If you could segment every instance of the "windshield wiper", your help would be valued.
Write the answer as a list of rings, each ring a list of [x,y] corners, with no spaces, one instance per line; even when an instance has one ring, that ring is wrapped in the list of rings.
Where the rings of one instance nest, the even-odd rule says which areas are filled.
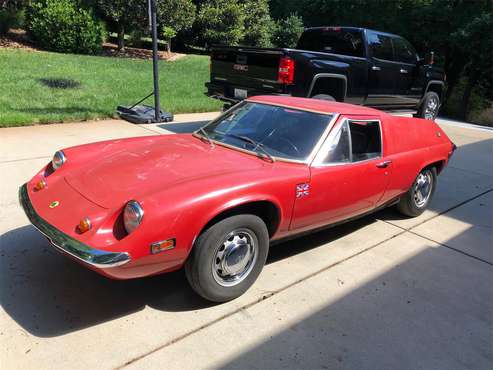
[[[197,130],[202,134],[201,136],[205,138],[211,146],[213,148],[214,148],[214,144],[210,137],[204,129],[205,128],[201,127]]]
[[[224,133],[223,135],[232,137],[249,143],[253,145],[254,146],[253,150],[258,149],[256,148],[260,149],[263,154],[267,157],[268,157],[271,162],[275,162],[275,161],[272,155],[268,153],[263,144],[252,139],[250,137],[239,135],[228,133]]]

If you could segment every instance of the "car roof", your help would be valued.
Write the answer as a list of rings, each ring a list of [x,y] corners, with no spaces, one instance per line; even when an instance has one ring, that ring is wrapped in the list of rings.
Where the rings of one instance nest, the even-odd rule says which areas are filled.
[[[281,106],[297,109],[318,112],[328,114],[333,113],[337,113],[345,115],[368,115],[380,117],[385,114],[384,112],[371,108],[350,104],[309,98],[305,98],[285,96],[266,95],[264,96],[259,96],[249,97],[247,101],[262,103]]]

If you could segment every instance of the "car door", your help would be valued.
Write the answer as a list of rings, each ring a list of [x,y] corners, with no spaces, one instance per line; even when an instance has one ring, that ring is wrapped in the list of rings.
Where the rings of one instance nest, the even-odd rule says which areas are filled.
[[[367,38],[369,59],[368,84],[368,96],[365,105],[376,106],[380,106],[393,105],[397,104],[396,90],[400,64],[393,62],[393,50],[391,36],[371,31],[367,31]]]
[[[400,37],[394,36],[392,40],[395,62],[399,64],[399,72],[397,76],[397,81],[396,91],[398,94],[399,104],[415,106],[418,102],[420,98],[422,85],[419,82],[421,78],[417,55],[413,47],[404,39]]]
[[[389,182],[390,173],[392,168],[391,162],[384,157],[382,128],[380,120],[373,118],[358,119],[349,117],[344,117],[336,124],[310,167],[310,180],[307,191],[296,198],[291,229],[306,230],[341,221],[367,212],[375,208],[384,194]]]

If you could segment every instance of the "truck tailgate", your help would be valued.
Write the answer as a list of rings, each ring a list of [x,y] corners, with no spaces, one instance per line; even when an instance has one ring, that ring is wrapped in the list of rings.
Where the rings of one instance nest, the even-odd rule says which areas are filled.
[[[250,91],[254,91],[255,89],[280,93],[282,89],[282,84],[277,81],[280,59],[284,54],[283,49],[269,49],[238,47],[226,47],[220,46],[212,48],[211,59],[211,82],[214,84],[219,84],[227,86],[225,93],[231,97],[235,97],[234,88],[243,89]]]

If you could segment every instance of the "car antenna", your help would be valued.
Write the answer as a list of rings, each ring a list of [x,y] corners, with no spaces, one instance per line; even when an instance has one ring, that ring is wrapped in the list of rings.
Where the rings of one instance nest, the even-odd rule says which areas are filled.
[[[158,71],[158,48],[157,25],[157,7],[156,0],[148,0],[149,25],[152,35],[153,74],[153,92],[152,92],[136,103],[129,107],[121,105],[117,107],[117,114],[123,119],[132,123],[141,124],[168,122],[173,121],[173,114],[160,109],[160,101]],[[154,95],[154,107],[147,105],[139,105],[145,100]]]

